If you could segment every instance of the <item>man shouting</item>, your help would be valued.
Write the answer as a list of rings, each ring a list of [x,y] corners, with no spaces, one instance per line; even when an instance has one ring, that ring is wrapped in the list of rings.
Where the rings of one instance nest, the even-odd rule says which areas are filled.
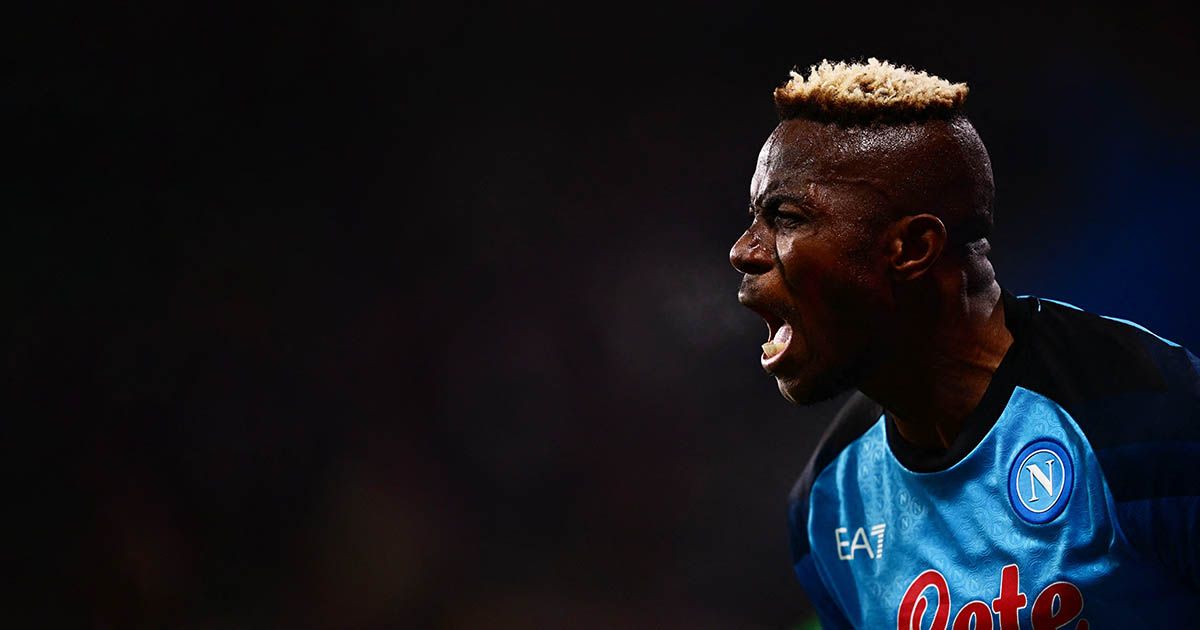
[[[858,389],[835,417],[795,487],[789,508],[794,568],[826,628],[962,629],[1188,627],[1200,624],[1200,360],[1185,349],[1134,324],[1043,298],[1014,296],[999,285],[989,258],[994,188],[988,151],[964,113],[968,86],[872,59],[865,63],[821,63],[774,91],[781,121],[762,148],[751,185],[750,225],[730,251],[731,262],[743,276],[738,300],[764,318],[769,332],[759,360],[788,400],[804,405]]]

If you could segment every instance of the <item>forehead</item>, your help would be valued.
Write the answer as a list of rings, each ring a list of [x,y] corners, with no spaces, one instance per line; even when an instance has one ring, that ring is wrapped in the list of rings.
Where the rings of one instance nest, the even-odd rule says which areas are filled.
[[[796,189],[813,184],[860,184],[885,192],[899,182],[890,181],[898,175],[904,178],[906,169],[911,167],[906,157],[919,142],[920,131],[909,128],[877,128],[848,127],[802,119],[788,119],[779,124],[760,150],[751,187],[752,201],[778,189]]]
[[[836,167],[842,152],[836,134],[822,125],[803,119],[783,120],[768,138],[760,150],[751,187],[751,197],[757,197],[779,187],[789,185],[804,185],[826,179]]]

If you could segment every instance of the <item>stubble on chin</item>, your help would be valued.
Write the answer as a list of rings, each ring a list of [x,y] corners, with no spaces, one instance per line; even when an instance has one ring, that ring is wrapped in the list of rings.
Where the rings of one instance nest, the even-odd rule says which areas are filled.
[[[833,371],[811,379],[806,383],[798,383],[790,387],[784,379],[777,379],[778,388],[782,396],[791,403],[804,406],[817,404],[834,398],[849,390],[854,389],[859,381],[858,371],[851,367],[840,370]]]

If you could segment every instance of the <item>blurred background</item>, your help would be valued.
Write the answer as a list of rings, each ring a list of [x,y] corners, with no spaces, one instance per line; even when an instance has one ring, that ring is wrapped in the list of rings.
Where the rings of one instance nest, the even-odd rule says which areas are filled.
[[[998,191],[994,260],[1003,286],[1133,320],[1191,348],[1200,347],[1197,283],[1197,28],[1178,5],[1158,2],[1032,9],[1001,3],[910,6],[832,3],[529,4],[450,1],[405,6],[295,3],[102,6],[41,5],[5,24],[11,48],[2,107],[10,130],[5,227],[7,438],[14,618],[42,627],[789,628],[806,625],[811,609],[792,575],[786,537],[785,498],[838,400],[811,409],[788,406],[758,366],[762,322],[739,306],[727,251],[744,226],[749,180],[759,147],[776,123],[770,94],[792,68],[831,59],[877,56],[971,84],[968,112],[991,151]]]

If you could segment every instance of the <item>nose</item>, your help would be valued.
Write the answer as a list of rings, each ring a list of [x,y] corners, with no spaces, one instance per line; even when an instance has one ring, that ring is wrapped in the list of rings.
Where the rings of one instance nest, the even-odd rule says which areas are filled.
[[[772,258],[752,225],[741,236],[734,244],[729,253],[730,261],[734,268],[744,274],[761,274],[770,270],[772,266]]]

